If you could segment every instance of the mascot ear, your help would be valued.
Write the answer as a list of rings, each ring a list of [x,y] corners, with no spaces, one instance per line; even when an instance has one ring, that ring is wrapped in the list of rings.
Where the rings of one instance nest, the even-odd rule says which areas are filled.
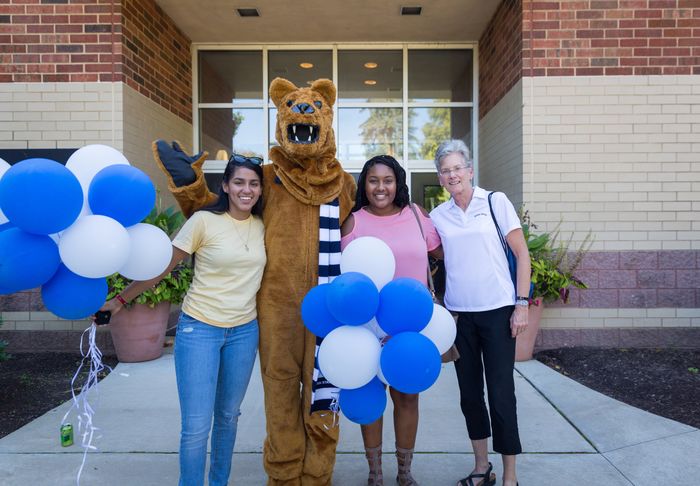
[[[332,81],[328,79],[320,79],[313,82],[311,86],[311,89],[321,94],[329,105],[331,108],[334,104],[336,99],[336,88]]]
[[[275,106],[279,108],[281,102],[284,97],[290,93],[298,89],[294,84],[286,79],[277,77],[273,80],[270,85],[269,94]]]

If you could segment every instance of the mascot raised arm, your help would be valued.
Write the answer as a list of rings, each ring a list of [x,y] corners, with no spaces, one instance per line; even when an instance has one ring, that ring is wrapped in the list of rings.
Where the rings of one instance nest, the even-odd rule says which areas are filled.
[[[268,485],[330,485],[339,431],[333,413],[335,390],[314,367],[318,339],[303,326],[300,309],[302,299],[311,288],[339,274],[340,224],[350,213],[354,203],[356,184],[335,157],[336,149],[332,123],[336,89],[331,80],[319,79],[306,88],[298,88],[288,80],[277,78],[270,84],[270,97],[278,110],[276,136],[279,146],[272,147],[269,156],[272,163],[263,166],[263,188],[265,236],[267,263],[257,301],[260,332],[259,351],[264,392],[267,434],[264,446],[264,466],[268,476]],[[171,146],[162,140],[153,143],[154,157],[169,177],[169,188],[187,216],[216,197],[208,191],[201,167],[208,154],[204,153],[189,157],[175,141]]]

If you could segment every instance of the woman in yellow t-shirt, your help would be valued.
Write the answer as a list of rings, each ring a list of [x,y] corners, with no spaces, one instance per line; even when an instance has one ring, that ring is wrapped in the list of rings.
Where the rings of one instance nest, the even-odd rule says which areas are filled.
[[[258,343],[258,328],[255,300],[266,261],[262,212],[262,159],[234,154],[230,159],[225,170],[217,202],[193,214],[173,241],[173,256],[170,264],[160,277],[147,281],[134,282],[101,309],[117,313],[124,304],[155,284],[187,256],[196,255],[193,281],[184,300],[178,325],[174,352],[177,382],[181,411],[180,468],[180,486],[203,486],[209,433],[212,428],[210,468],[207,482],[212,486],[225,486],[228,481],[240,407],[252,372]]]

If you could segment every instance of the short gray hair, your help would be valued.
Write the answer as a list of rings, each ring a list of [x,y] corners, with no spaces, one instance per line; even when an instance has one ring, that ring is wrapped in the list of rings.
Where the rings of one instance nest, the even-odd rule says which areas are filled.
[[[444,158],[453,153],[457,153],[461,155],[467,168],[471,168],[473,164],[469,148],[466,145],[462,140],[457,139],[453,139],[441,143],[436,152],[434,162],[437,171],[439,171],[441,162]]]

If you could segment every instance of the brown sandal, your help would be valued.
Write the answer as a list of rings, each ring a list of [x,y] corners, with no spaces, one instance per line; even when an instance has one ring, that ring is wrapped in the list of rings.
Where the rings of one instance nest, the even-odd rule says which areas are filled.
[[[369,466],[369,473],[367,483],[368,486],[383,486],[382,459],[382,445],[380,444],[379,446],[371,448],[365,448],[367,461]]]
[[[399,486],[418,486],[418,484],[412,476],[411,473],[411,466],[414,449],[405,449],[397,446],[396,449],[396,454],[398,465],[398,473],[396,480]]]
[[[489,461],[489,466],[485,473],[481,474],[477,473],[472,473],[457,482],[457,486],[494,486],[496,482],[496,475],[492,471],[492,465]],[[478,479],[480,478],[484,478],[477,483],[473,483],[473,479]]]

